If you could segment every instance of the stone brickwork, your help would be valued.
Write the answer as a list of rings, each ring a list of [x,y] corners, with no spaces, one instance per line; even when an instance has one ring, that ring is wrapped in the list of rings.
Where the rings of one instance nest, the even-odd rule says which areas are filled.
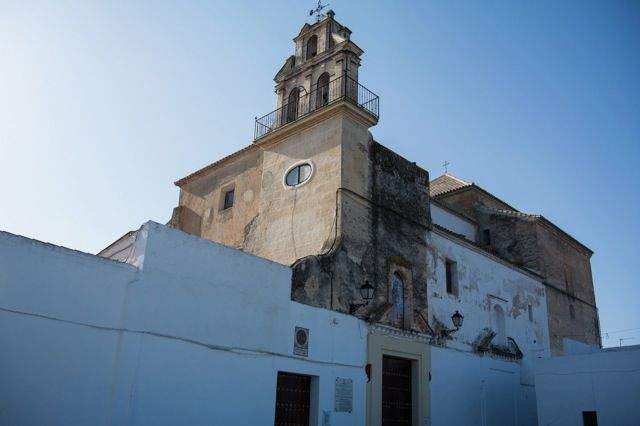
[[[547,286],[547,300],[549,312],[550,336],[552,352],[556,354],[562,353],[562,342],[564,337],[598,346],[601,346],[599,321],[595,298],[590,261],[592,252],[583,246],[567,238],[552,227],[543,222],[538,222],[537,233],[540,260],[542,260],[542,275],[546,278]]]
[[[405,282],[404,321],[399,327],[423,332],[427,331],[426,281],[427,231],[429,224],[428,175],[426,171],[377,143],[371,140],[365,149],[351,150],[350,154],[360,158],[366,156],[367,171],[360,171],[366,179],[358,182],[365,192],[359,193],[347,187],[341,187],[339,201],[340,210],[337,239],[328,244],[324,253],[303,259],[295,264],[291,298],[305,303],[349,313],[349,304],[361,302],[359,287],[368,281],[375,289],[373,303],[359,309],[356,314],[373,322],[390,323],[389,315],[392,305],[390,285],[393,273],[399,273]],[[344,158],[351,156],[345,153]]]
[[[480,233],[485,231],[489,231],[490,244],[482,240],[482,235],[479,242],[488,249],[513,263],[518,266],[523,267],[535,272],[540,272],[541,268],[538,252],[537,235],[537,228],[536,221],[523,217],[515,215],[508,215],[492,214],[477,208],[475,210],[475,216],[479,224]]]
[[[459,190],[437,197],[438,201],[440,201],[448,207],[472,219],[476,219],[477,212],[476,205],[482,205],[490,208],[512,210],[512,207],[475,186],[469,186]]]

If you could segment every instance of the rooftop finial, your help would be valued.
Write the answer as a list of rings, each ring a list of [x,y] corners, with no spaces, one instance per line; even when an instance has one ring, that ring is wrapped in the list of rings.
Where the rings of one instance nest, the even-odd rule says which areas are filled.
[[[445,170],[445,174],[449,173],[448,172],[448,167],[451,163],[445,160],[445,162],[441,165],[443,166]]]
[[[322,13],[322,10],[328,6],[328,4],[324,5],[320,2],[323,0],[318,0],[317,7],[314,9],[310,10],[309,15],[310,16],[314,15],[315,13],[316,18],[316,22],[318,22],[323,18],[326,16]]]

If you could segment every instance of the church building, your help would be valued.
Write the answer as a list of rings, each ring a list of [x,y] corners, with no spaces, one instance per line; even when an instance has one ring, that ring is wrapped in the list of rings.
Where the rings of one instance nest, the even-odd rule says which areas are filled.
[[[351,38],[351,31],[336,20],[332,10],[314,24],[305,24],[294,39],[294,51],[275,76],[276,110],[255,120],[255,138],[252,144],[175,182],[181,193],[169,225],[173,227],[292,267],[291,299],[295,301],[356,316],[372,324],[367,352],[372,377],[368,387],[368,424],[379,424],[388,409],[402,403],[385,399],[387,382],[400,373],[412,378],[404,384],[413,401],[412,408],[391,415],[419,425],[434,401],[435,377],[429,390],[430,377],[437,374],[429,347],[452,347],[481,356],[493,356],[522,366],[519,395],[513,396],[515,410],[535,418],[535,399],[530,364],[533,357],[562,354],[564,337],[599,346],[599,329],[590,264],[591,250],[542,216],[523,213],[475,184],[447,174],[431,180],[427,171],[378,142],[369,130],[379,122],[379,97],[357,79],[363,51]],[[465,317],[464,326],[452,328],[451,318],[456,312]],[[523,401],[533,397],[533,406]]]
[[[537,404],[535,363],[577,349],[585,351],[602,346],[590,261],[593,251],[541,215],[523,212],[478,185],[447,173],[432,180],[428,171],[382,144],[371,131],[380,119],[380,98],[358,78],[363,50],[353,41],[351,30],[337,21],[332,10],[312,24],[305,23],[294,39],[293,53],[275,75],[275,110],[255,119],[254,138],[246,147],[178,180],[179,199],[167,225],[148,222],[92,255],[0,231],[0,334],[3,338],[0,424],[41,425],[134,424],[138,425],[413,426],[477,425],[536,426],[543,411]],[[546,415],[564,407],[553,398]],[[572,418],[581,415],[575,403]]]

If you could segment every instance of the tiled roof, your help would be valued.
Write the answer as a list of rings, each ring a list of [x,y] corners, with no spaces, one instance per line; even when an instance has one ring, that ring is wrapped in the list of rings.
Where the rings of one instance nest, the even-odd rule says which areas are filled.
[[[471,182],[467,182],[458,178],[448,174],[444,174],[435,179],[430,182],[430,196],[433,197],[452,191],[465,187],[473,185]]]
[[[475,206],[480,211],[491,214],[495,214],[505,216],[516,217],[533,220],[541,218],[541,215],[529,214],[513,210],[510,210],[494,208],[481,205]]]

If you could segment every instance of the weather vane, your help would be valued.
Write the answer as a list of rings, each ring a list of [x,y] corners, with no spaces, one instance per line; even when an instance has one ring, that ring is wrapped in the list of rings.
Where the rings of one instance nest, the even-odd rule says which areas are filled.
[[[309,16],[316,15],[316,21],[318,22],[325,16],[322,12],[322,10],[328,6],[328,4],[324,5],[320,2],[323,0],[318,0],[318,3],[316,8],[311,10],[310,9]]]

